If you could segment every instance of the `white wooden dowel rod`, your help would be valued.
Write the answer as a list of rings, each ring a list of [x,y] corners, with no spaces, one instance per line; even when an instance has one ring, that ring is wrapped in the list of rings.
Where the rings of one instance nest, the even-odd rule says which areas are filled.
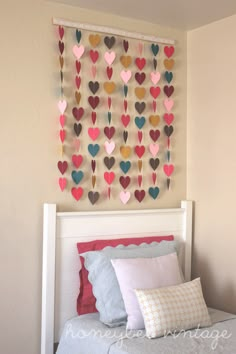
[[[184,223],[184,228],[185,248],[185,268],[184,266],[185,272],[185,280],[190,282],[191,278],[191,273],[192,253],[192,205],[192,201],[182,201],[181,204],[181,208],[185,209],[184,217],[185,219],[183,225]]]
[[[175,40],[171,39],[167,39],[154,36],[147,35],[139,33],[126,31],[119,29],[108,27],[89,24],[69,21],[63,19],[57,18],[53,18],[53,23],[54,25],[58,25],[66,27],[75,28],[91,31],[102,33],[109,34],[136,39],[156,43],[173,45],[175,44]]]

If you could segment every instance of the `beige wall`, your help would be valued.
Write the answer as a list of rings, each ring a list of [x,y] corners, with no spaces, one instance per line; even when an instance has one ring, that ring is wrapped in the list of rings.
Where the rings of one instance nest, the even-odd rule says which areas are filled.
[[[179,200],[186,197],[186,33],[128,19],[97,13],[37,0],[23,0],[11,2],[5,1],[0,10],[0,41],[1,49],[0,72],[0,126],[1,148],[0,152],[1,172],[0,194],[1,198],[0,223],[1,227],[0,268],[1,289],[0,314],[1,312],[0,352],[6,354],[39,354],[40,340],[42,226],[42,202],[57,202],[60,209],[77,209],[81,207],[58,191],[56,184],[58,174],[56,168],[58,155],[57,146],[58,113],[56,107],[55,87],[58,61],[56,57],[57,51],[55,44],[55,29],[51,24],[52,16],[63,17],[67,19],[108,25],[133,31],[138,31],[177,39],[177,54],[176,75],[178,79],[177,109],[175,141],[175,161],[178,167],[173,192],[156,205],[159,207],[179,205]]]
[[[236,53],[235,39],[236,21],[236,15],[226,19],[201,28],[188,33],[188,104],[187,127],[187,198],[195,200],[195,222],[193,262],[193,276],[201,275],[207,300],[210,305],[230,311],[236,312],[236,279],[235,275],[236,263],[235,251],[236,245],[235,205],[236,195],[235,185],[236,177],[235,137],[236,127],[235,111],[236,93],[235,87],[236,79],[236,67],[235,63]]]

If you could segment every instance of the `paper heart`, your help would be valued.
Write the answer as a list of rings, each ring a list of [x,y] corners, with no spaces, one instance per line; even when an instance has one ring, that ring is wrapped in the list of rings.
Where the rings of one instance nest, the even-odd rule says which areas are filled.
[[[166,69],[170,71],[170,69],[171,71],[175,63],[174,59],[165,59],[164,61],[164,65]]]
[[[170,137],[172,134],[174,130],[173,126],[169,125],[171,126],[165,125],[164,130],[167,137]]]
[[[109,140],[112,139],[113,136],[115,132],[115,128],[113,126],[109,127],[108,126],[104,128],[104,132],[106,136]]]
[[[160,130],[150,130],[149,134],[151,138],[154,142],[156,142],[160,136]]]
[[[163,167],[164,172],[168,178],[169,177],[170,177],[174,171],[174,165],[172,164],[165,164]]]
[[[92,65],[91,71],[93,79],[94,78],[95,79],[97,71],[96,66]]]
[[[83,157],[82,155],[78,155],[74,154],[73,156],[72,154],[72,161],[73,165],[77,168],[79,168],[83,161]]]
[[[171,97],[171,95],[172,95],[174,91],[174,87],[172,85],[170,86],[165,85],[164,88],[164,93],[165,93],[167,97]]]
[[[124,83],[127,84],[130,79],[132,74],[130,70],[124,71],[126,70],[122,70],[120,74],[121,77]]]
[[[151,80],[154,85],[156,85],[159,81],[161,77],[161,76],[160,72],[151,72],[150,77],[151,75]]]
[[[92,187],[94,188],[96,184],[96,176],[94,175],[93,174],[91,180],[92,178]]]
[[[74,125],[74,130],[77,137],[79,137],[80,134],[82,130],[82,126],[81,123],[77,124],[76,122]]]
[[[152,179],[154,186],[156,182],[156,177],[157,177],[156,173],[152,173]]]
[[[75,81],[77,89],[81,88],[80,87],[81,82],[81,78],[78,76],[76,76]]]
[[[136,199],[141,203],[145,196],[145,191],[143,190],[135,190],[134,194]]]
[[[92,47],[96,47],[100,42],[101,40],[101,36],[97,34],[93,35],[95,34],[90,34],[89,37],[89,41]]]
[[[99,85],[98,81],[92,82],[94,81],[89,81],[88,85],[91,92],[95,95],[96,93],[99,89]]]
[[[76,102],[79,106],[81,98],[81,93],[77,91],[76,90],[75,95]]]
[[[127,111],[128,103],[128,101],[126,100],[124,100],[124,107],[125,113]]]
[[[129,186],[131,180],[129,176],[121,176],[119,179],[119,181],[122,187],[125,189]]]
[[[164,119],[167,124],[170,125],[171,125],[174,119],[174,116],[171,112],[170,114],[166,113],[164,115]]]
[[[113,68],[108,66],[106,70],[108,79],[110,80],[113,74]]]
[[[169,83],[172,81],[173,77],[173,73],[171,72],[166,71],[165,74],[166,81]]]
[[[143,43],[139,42],[138,45],[138,51],[140,55],[142,54],[143,50]]]
[[[106,182],[110,185],[112,184],[115,178],[115,173],[113,172],[105,172],[104,174],[104,178]]]
[[[64,51],[64,42],[60,41],[59,42],[58,44],[59,50],[61,54],[62,55]]]
[[[89,96],[88,99],[88,101],[90,105],[93,109],[97,109],[96,108],[98,105],[100,100],[98,96]]]
[[[125,144],[127,142],[128,136],[128,131],[124,131],[123,133],[123,137]]]
[[[107,94],[112,94],[116,88],[116,86],[115,82],[105,82],[103,86],[104,86],[104,90],[105,90]]]
[[[93,63],[96,63],[97,59],[98,61],[99,55],[98,51],[94,50],[90,50],[89,55],[90,53],[90,57]]]
[[[149,195],[155,200],[157,197],[159,193],[159,188],[157,187],[150,187],[149,190]]]
[[[157,61],[155,57],[153,60],[153,65],[155,71],[157,67]]]
[[[129,170],[131,167],[131,162],[129,161],[121,161],[120,163],[120,167],[123,173],[126,174]]]
[[[108,114],[108,122],[110,125],[111,121],[111,117],[112,119],[111,112],[106,113]]]
[[[72,110],[73,115],[76,120],[79,121],[82,117],[84,113],[84,110],[81,106],[80,108],[74,107]]]
[[[58,120],[60,120],[60,124],[62,128],[64,127],[66,118],[65,119],[65,115],[60,115],[60,119]]]
[[[64,29],[61,25],[60,27],[59,25],[58,30],[60,38],[61,40],[63,38],[64,34]]]
[[[84,175],[83,171],[79,170],[81,171],[77,171],[73,170],[71,174],[72,178],[72,179],[74,182],[74,183],[78,184],[80,183],[84,176]]]
[[[122,123],[125,128],[129,125],[130,121],[130,116],[128,115],[123,114],[121,117],[121,119]]]
[[[142,73],[136,73],[135,76],[136,81],[141,85],[144,81],[146,77],[146,75],[143,71]]]
[[[111,101],[112,103],[111,98],[112,97],[108,97],[108,101],[107,99],[108,103],[108,108],[110,111],[111,105]],[[110,125],[111,117],[110,120],[108,116],[109,123]],[[111,115],[111,112],[108,112],[108,115],[110,113]]]
[[[143,87],[136,87],[135,90],[135,94],[137,98],[141,100],[142,99],[143,99],[146,93],[146,89]]]
[[[79,45],[74,45],[73,49],[73,53],[78,60],[81,58],[84,53],[85,49],[83,45],[77,46]]]
[[[138,160],[138,167],[140,173],[142,169],[142,160]]]
[[[154,99],[152,103],[154,114],[156,111],[156,105],[157,107],[156,102]]]
[[[83,188],[79,187],[78,188],[74,187],[71,189],[72,196],[77,200],[75,201],[79,201],[81,198],[83,194]]]
[[[165,153],[167,153],[167,160],[169,163],[170,159],[170,150],[169,150]],[[168,146],[168,148],[169,148],[169,147]]]
[[[76,61],[76,68],[77,74],[79,74],[81,69],[81,62],[77,60]]]
[[[131,147],[129,146],[121,146],[120,148],[120,152],[123,158],[128,158],[130,156],[131,152]]]
[[[111,49],[115,43],[116,40],[114,36],[108,37],[107,35],[104,39],[104,42],[108,49]]]
[[[99,192],[89,191],[88,194],[88,198],[92,205],[94,205],[98,200],[100,196]]]
[[[142,175],[138,175],[138,186],[141,187],[142,183]]]
[[[165,46],[164,48],[164,52],[167,57],[170,58],[174,53],[174,47],[172,46]]]
[[[152,126],[155,127],[160,123],[160,116],[158,115],[152,115],[149,117],[149,121]]]
[[[76,38],[78,43],[80,43],[81,39],[81,37],[82,35],[80,30],[76,29]]]
[[[172,110],[174,103],[175,102],[171,99],[165,99],[164,101],[164,105],[167,111],[170,112]]]
[[[138,157],[141,158],[145,152],[145,147],[143,145],[139,146],[141,145],[137,145],[136,147],[135,145],[135,152]]]
[[[144,58],[136,58],[135,62],[136,66],[140,69],[138,70],[141,70],[145,67],[146,63],[146,59]]]
[[[64,113],[67,107],[67,103],[66,100],[59,100],[58,104],[58,108],[61,114],[65,114]]]
[[[155,158],[150,158],[149,162],[150,164],[150,165],[154,171],[158,168],[160,161],[158,158],[153,159]]]
[[[60,75],[61,81],[62,83],[64,79],[64,75],[63,71],[60,71]],[[64,88],[61,88],[61,92],[63,89]]]
[[[160,94],[161,90],[159,86],[155,87],[153,86],[151,87],[150,88],[150,92],[153,98],[156,99]]]
[[[96,112],[93,111],[91,114],[92,123],[95,124],[96,122],[96,116],[97,118]]]
[[[93,160],[91,162],[91,168],[94,174],[96,167],[96,162],[97,161]],[[96,177],[94,182],[94,179],[92,180],[93,182],[92,183],[94,188],[94,186],[96,181]]]
[[[57,165],[59,170],[62,175],[65,173],[68,167],[68,162],[66,161],[58,161]]]
[[[76,151],[79,151],[80,147],[80,140],[76,138],[74,138],[73,143],[73,145]]]
[[[138,131],[138,138],[140,144],[142,141],[143,135],[142,131]]]
[[[123,40],[123,47],[126,53],[128,50],[129,46],[129,42],[127,40]]]
[[[115,59],[116,55],[116,53],[112,51],[113,52],[105,52],[104,57],[104,58],[108,65],[111,65]]]
[[[63,69],[64,63],[64,58],[61,56],[59,56],[59,62],[61,69]]]
[[[89,144],[88,146],[88,150],[91,156],[94,157],[98,154],[100,147],[98,144]]]
[[[152,44],[151,47],[154,57],[155,56],[158,54],[159,50],[159,46],[156,44]]]
[[[58,182],[60,187],[61,191],[65,191],[64,190],[66,187],[67,183],[67,179],[65,178],[61,178],[63,177],[59,178]]]
[[[64,129],[61,129],[60,132],[60,139],[62,143],[64,142],[66,135],[66,133]]]
[[[98,128],[90,128],[92,127],[88,128],[88,134],[90,138],[94,141],[97,139],[100,133],[100,129]]]
[[[159,145],[157,144],[152,144],[152,142],[149,146],[149,149],[153,157],[155,157],[157,154],[159,150]]]
[[[141,116],[143,117],[135,117],[135,122],[136,126],[140,129],[142,129],[146,121],[145,117]]]
[[[129,200],[131,196],[130,192],[126,191],[121,191],[119,195],[120,197],[120,199],[123,204],[127,204],[127,203]]]
[[[144,102],[136,102],[135,104],[135,108],[138,113],[141,114],[142,114],[145,109],[146,105],[146,103]]]
[[[115,144],[114,141],[108,142],[109,141],[105,141],[104,146],[106,151],[108,155],[112,154],[112,152],[113,152],[115,148]]]
[[[132,60],[131,56],[124,56],[124,55],[120,57],[121,64],[126,68],[127,68],[131,65],[132,61]]]
[[[106,167],[110,170],[113,166],[115,163],[115,159],[114,157],[110,157],[106,156],[104,159],[104,163]]]

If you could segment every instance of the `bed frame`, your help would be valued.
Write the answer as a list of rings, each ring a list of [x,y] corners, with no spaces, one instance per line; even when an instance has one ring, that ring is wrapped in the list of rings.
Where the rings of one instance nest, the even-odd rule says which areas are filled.
[[[76,246],[76,242],[88,241],[99,239],[106,239],[163,235],[168,235],[173,234],[176,240],[180,240],[183,245],[180,260],[185,277],[187,281],[191,279],[191,258],[192,236],[192,201],[181,201],[181,208],[167,209],[161,209],[121,211],[83,212],[56,212],[56,204],[44,204],[43,250],[42,296],[41,348],[41,354],[53,354],[54,343],[58,341],[64,325],[67,319],[77,315],[76,308],[76,301],[79,289],[79,278],[78,274],[80,267],[80,263]]]

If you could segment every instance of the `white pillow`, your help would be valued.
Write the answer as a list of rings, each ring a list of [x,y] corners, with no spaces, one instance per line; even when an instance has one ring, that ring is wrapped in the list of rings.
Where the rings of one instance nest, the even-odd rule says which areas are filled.
[[[180,331],[200,327],[205,327],[211,325],[211,321],[206,304],[203,297],[200,279],[200,277],[192,281],[178,285],[164,288],[154,289],[136,289],[135,291],[144,319],[146,331],[146,336],[149,338],[153,338],[158,337],[172,333],[175,331]]]
[[[125,306],[126,311],[128,316],[127,329],[144,329],[144,322],[134,289],[138,288],[147,289],[179,284],[182,283],[182,277],[180,271],[177,254],[172,252],[171,254],[154,258],[146,258],[112,259],[111,261],[115,271]]]

